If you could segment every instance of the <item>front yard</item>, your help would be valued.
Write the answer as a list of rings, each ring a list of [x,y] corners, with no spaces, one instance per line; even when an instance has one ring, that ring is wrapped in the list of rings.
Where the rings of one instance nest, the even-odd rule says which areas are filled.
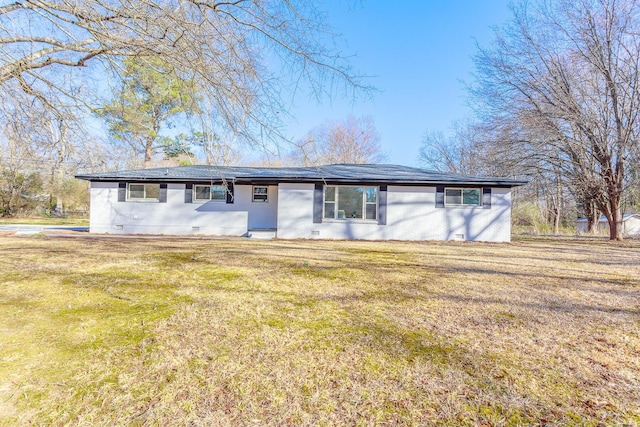
[[[640,241],[524,239],[508,244],[297,241],[104,239],[0,236],[0,425],[347,425],[640,425]]]

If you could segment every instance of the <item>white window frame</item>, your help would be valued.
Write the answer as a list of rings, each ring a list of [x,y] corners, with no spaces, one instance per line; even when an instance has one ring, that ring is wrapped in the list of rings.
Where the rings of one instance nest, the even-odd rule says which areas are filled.
[[[144,183],[134,182],[132,183],[127,183],[127,188],[126,199],[127,201],[144,202],[159,202],[160,192],[160,183]],[[144,197],[141,198],[137,197],[131,197],[131,185],[140,185],[144,187]],[[150,198],[146,197],[147,191],[147,187],[148,185],[158,186],[158,197]]]
[[[378,186],[364,185],[325,185],[323,188],[323,193],[322,216],[323,220],[354,221],[360,221],[377,222],[379,214],[379,195],[380,191]],[[362,218],[353,218],[349,217],[339,218],[339,188],[362,188],[363,190]],[[327,203],[334,203],[334,217],[325,217],[325,208]],[[367,189],[374,188],[375,189],[376,195],[376,202],[367,202]],[[366,218],[367,212],[367,205],[376,205],[375,218],[369,219]],[[326,201],[326,188],[335,188],[334,201]]]
[[[476,207],[482,205],[482,188],[475,188],[453,187],[447,187],[444,191],[444,202],[445,206],[471,207]],[[478,191],[478,203],[464,203],[464,191],[470,191],[469,190]],[[447,203],[447,192],[451,190],[460,191],[460,197],[461,203]]]
[[[193,202],[198,202],[202,203],[210,201],[217,203],[222,203],[226,202],[227,187],[223,185],[214,185],[194,184],[192,191]],[[209,198],[207,199],[201,198],[197,198],[197,187],[204,187],[209,188]],[[221,199],[212,199],[212,187],[218,187],[224,190],[224,197]]]
[[[255,203],[268,203],[269,201],[269,187],[267,186],[253,186],[252,189],[252,202]],[[256,193],[256,189],[259,189],[257,188],[262,188],[266,189],[266,193]],[[264,200],[260,199],[256,199],[257,194],[258,196],[264,196]]]

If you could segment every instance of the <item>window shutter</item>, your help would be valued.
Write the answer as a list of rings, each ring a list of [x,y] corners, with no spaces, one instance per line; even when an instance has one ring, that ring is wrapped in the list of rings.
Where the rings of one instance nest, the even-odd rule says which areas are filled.
[[[126,201],[126,197],[127,183],[125,182],[119,182],[118,185],[118,202],[124,202]]]
[[[378,225],[386,225],[387,207],[387,185],[379,185],[378,204]]]
[[[167,185],[166,183],[162,183],[160,184],[159,201],[161,203],[166,203],[167,201]]]
[[[444,186],[438,186],[436,188],[435,203],[435,207],[438,208],[444,208],[445,206],[445,190]]]
[[[227,183],[227,187],[226,202],[228,204],[233,204],[234,202],[234,184],[232,183]]]
[[[482,203],[483,209],[491,209],[491,188],[486,188],[486,187],[482,189]]]
[[[313,223],[322,223],[323,209],[323,183],[316,183],[315,185],[313,199]]]
[[[185,198],[184,202],[187,203],[192,203],[193,201],[193,185],[192,183],[188,183],[186,184],[185,185]]]

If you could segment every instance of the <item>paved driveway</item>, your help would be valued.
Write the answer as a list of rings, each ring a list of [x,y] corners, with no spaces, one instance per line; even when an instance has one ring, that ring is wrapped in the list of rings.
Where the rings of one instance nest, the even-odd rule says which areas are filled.
[[[90,227],[84,226],[72,226],[50,225],[17,224],[0,224],[0,231],[5,231],[14,232],[17,234],[34,234],[42,232],[51,231],[65,231],[88,232]]]

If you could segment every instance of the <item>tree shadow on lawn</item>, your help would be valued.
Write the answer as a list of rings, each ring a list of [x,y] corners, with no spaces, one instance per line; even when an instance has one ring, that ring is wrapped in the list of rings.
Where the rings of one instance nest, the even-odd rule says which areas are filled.
[[[528,268],[547,268],[559,271],[600,274],[602,271],[588,271],[584,269],[564,267],[559,267],[556,263],[586,264],[595,268],[600,265],[625,267],[634,266],[640,267],[640,253],[636,256],[627,255],[619,261],[582,258],[571,258],[551,257],[537,256],[526,254],[518,254],[517,258],[519,262],[508,262],[513,257],[507,257],[503,255],[493,254],[483,254],[481,259],[474,259],[473,254],[465,257],[452,255],[438,255],[438,259],[445,260],[453,263],[464,264],[468,263],[486,265],[494,264],[497,266],[514,267],[516,271],[521,271]],[[555,265],[547,267],[551,262]]]
[[[614,273],[603,273],[599,271],[591,271],[584,269],[553,266],[547,267],[543,265],[517,263],[500,260],[496,260],[494,264],[499,267],[513,267],[509,269],[496,269],[476,267],[449,267],[445,265],[441,267],[443,272],[450,273],[471,273],[519,277],[528,277],[542,279],[567,280],[576,280],[593,283],[614,285],[619,286],[636,286],[640,285],[640,278],[633,279],[624,277],[619,279],[607,278],[600,278],[593,275],[603,274],[610,275]],[[467,264],[478,264],[486,266],[488,263],[482,260],[475,260],[467,258],[452,258],[450,257],[446,259],[454,262],[458,260],[460,265]],[[543,272],[534,272],[528,273],[524,271],[528,269],[534,269],[543,270]],[[555,273],[567,272],[567,275],[555,274],[550,274],[546,272],[551,270]],[[558,260],[549,259],[548,261],[553,262]]]
[[[342,295],[326,294],[315,292],[303,294],[295,291],[278,291],[258,289],[229,288],[222,286],[213,286],[208,289],[226,292],[239,293],[248,295],[259,294],[283,299],[290,302],[298,301],[302,304],[312,304],[328,301],[339,303],[342,308],[352,307],[359,303],[375,303],[398,304],[406,301],[427,303],[435,301],[445,301],[468,304],[473,304],[479,308],[497,305],[542,311],[580,315],[590,313],[601,313],[631,315],[640,317],[640,308],[636,305],[630,303],[628,307],[618,307],[601,304],[587,304],[564,298],[556,294],[541,295],[537,290],[536,285],[532,285],[532,289],[522,288],[528,297],[535,301],[519,301],[506,295],[498,297],[463,295],[438,291],[438,285],[431,284],[427,287],[420,286],[413,283],[408,285],[395,282],[383,283],[378,286],[386,288],[376,291],[370,291],[355,289],[351,291],[344,289]],[[597,292],[611,294],[628,299],[633,298],[640,299],[640,293],[636,292],[616,290],[593,290]],[[469,270],[470,273],[486,273],[479,270]],[[569,284],[560,287],[573,289]],[[524,275],[524,277],[540,277]],[[564,279],[560,277],[553,277],[557,279]],[[595,279],[594,282],[601,283]]]
[[[540,311],[546,311],[577,314],[587,312],[599,312],[613,314],[623,314],[636,316],[640,316],[640,309],[636,309],[616,307],[610,307],[599,305],[589,305],[570,301],[565,299],[561,300],[555,295],[556,301],[550,302],[533,302],[515,301],[511,299],[457,295],[446,293],[431,293],[429,299],[435,299],[454,302],[458,303],[473,304],[480,306],[499,305],[522,308],[533,309]]]

